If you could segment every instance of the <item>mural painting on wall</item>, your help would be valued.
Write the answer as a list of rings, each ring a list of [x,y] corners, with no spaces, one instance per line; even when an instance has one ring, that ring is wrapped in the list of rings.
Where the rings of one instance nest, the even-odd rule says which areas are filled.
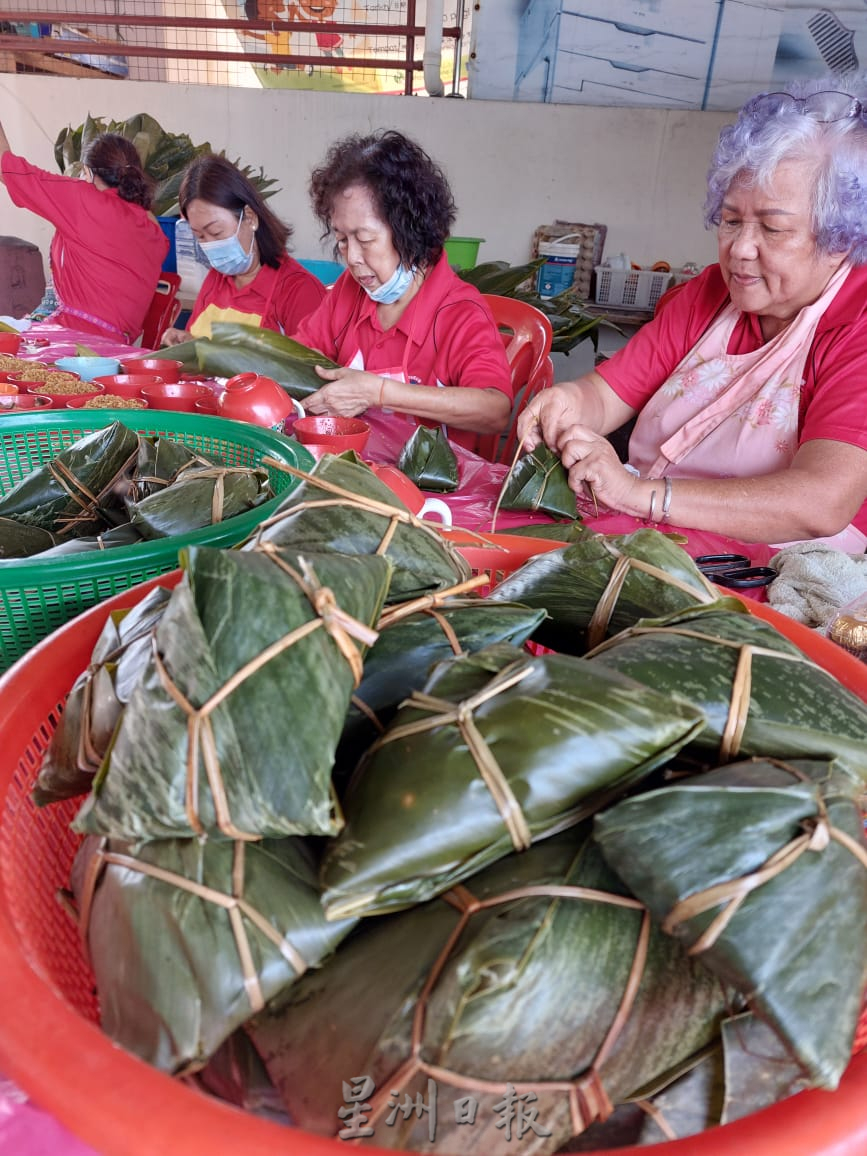
[[[794,78],[867,68],[867,2],[849,0],[609,0],[479,0],[474,16],[468,95],[479,99],[727,110],[738,108],[752,94],[784,85]]]
[[[346,22],[375,25],[404,23],[406,19],[406,0],[239,0],[238,6],[243,16],[250,20],[276,20],[302,22],[310,26],[310,31],[249,31],[240,35],[244,47],[250,52],[321,57],[321,64],[295,64],[284,62],[254,66],[262,87],[367,92],[403,92],[404,74],[399,70],[373,70],[354,66],[353,59],[367,58],[404,60],[406,43],[399,36],[342,34],[316,28],[326,22]]]

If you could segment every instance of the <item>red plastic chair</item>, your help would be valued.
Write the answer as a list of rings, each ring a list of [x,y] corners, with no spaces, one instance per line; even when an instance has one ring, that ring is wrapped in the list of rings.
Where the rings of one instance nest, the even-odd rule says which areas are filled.
[[[553,383],[553,366],[550,356],[553,333],[551,323],[546,315],[530,304],[508,297],[485,294],[484,298],[491,310],[502,336],[510,367],[514,401],[508,430],[505,435],[486,435],[480,438],[478,452],[490,461],[511,462],[517,442],[516,423],[520,412],[539,391]]]
[[[177,297],[181,282],[180,275],[170,272],[162,272],[153,297],[144,319],[141,344],[142,348],[151,350],[159,348],[163,333],[173,325],[181,310],[181,304]]]

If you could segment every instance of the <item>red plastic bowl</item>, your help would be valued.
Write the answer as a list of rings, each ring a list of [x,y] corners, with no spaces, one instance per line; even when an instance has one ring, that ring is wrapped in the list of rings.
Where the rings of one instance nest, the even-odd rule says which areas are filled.
[[[194,411],[219,416],[220,412],[220,407],[219,398],[216,392],[205,386],[206,392],[196,399],[194,405]]]
[[[52,398],[41,394],[24,392],[13,395],[6,395],[0,396],[0,414],[16,413],[27,410],[28,411],[54,408]]]
[[[0,332],[0,352],[14,355],[18,353],[23,340],[20,334],[7,332]]]
[[[163,382],[144,385],[141,390],[141,395],[147,402],[150,408],[176,411],[191,412],[195,411],[195,402],[209,392],[208,387],[185,382]]]
[[[48,397],[53,408],[65,408],[70,400],[80,399],[82,401],[98,396],[104,391],[104,387],[94,382],[88,383],[88,391],[73,394],[63,393],[53,393],[44,383],[34,382],[28,383],[23,380],[18,384],[30,393]]]
[[[160,358],[142,357],[140,358],[129,358],[121,360],[120,365],[123,374],[136,374],[145,373],[157,375],[166,383],[177,383],[184,368],[184,363],[178,360]]]
[[[82,613],[28,652],[1,679],[3,757],[0,761],[0,1025],[0,1068],[39,1104],[105,1156],[151,1156],[155,1153],[225,1156],[347,1156],[346,1143],[283,1126],[229,1106],[163,1074],[113,1044],[99,1029],[91,976],[75,926],[56,901],[56,890],[68,885],[68,871],[78,843],[67,824],[79,808],[78,799],[40,809],[33,806],[29,792],[41,754],[69,687],[85,666],[108,614],[134,605],[156,584],[176,585],[181,573],[177,571],[134,587]],[[854,1057],[836,1092],[808,1091],[729,1125],[675,1142],[597,1152],[593,1156],[814,1156],[862,1156],[867,1149],[867,1051]],[[867,701],[867,667],[824,638],[763,605],[749,603],[749,612],[771,623],[863,700]],[[384,1149],[364,1147],[365,1156],[389,1156]]]
[[[125,374],[108,375],[96,377],[93,381],[102,385],[107,392],[126,397],[141,398],[143,387],[150,385],[163,384],[163,379],[155,374]]]
[[[340,453],[350,449],[361,454],[366,446],[370,433],[370,426],[360,419],[326,415],[308,415],[293,422],[292,434],[301,444],[323,446],[333,453]]]
[[[133,411],[138,412],[148,408],[148,403],[142,397],[124,397],[124,400],[130,402],[129,406],[123,407],[119,412],[128,412]],[[68,400],[65,408],[74,409],[84,408],[86,404],[92,400],[90,397],[73,397]],[[112,390],[106,390],[104,395],[97,395],[97,398],[103,397],[107,398],[115,396],[123,396],[118,394],[114,394]],[[107,408],[118,408],[109,405]]]

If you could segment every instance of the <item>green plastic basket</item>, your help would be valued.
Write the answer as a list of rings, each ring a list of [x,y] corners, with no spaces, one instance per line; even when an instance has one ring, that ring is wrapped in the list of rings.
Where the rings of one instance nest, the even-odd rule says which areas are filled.
[[[299,484],[296,478],[275,468],[266,467],[276,497],[253,509],[215,525],[170,538],[41,561],[36,559],[6,560],[0,564],[0,672],[6,669],[28,649],[78,613],[131,586],[177,568],[179,549],[196,544],[226,547],[237,544],[276,509],[285,494]],[[282,434],[247,423],[206,415],[166,411],[90,411],[83,418],[82,411],[53,411],[0,416],[0,494],[5,494],[22,478],[85,435],[119,421],[143,434],[170,438],[230,466],[258,466],[266,456],[308,471],[315,461],[303,446]]]

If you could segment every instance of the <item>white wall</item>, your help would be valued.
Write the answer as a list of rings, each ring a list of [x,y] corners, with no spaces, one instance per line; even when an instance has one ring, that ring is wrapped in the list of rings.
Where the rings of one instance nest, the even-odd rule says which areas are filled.
[[[0,77],[2,121],[13,150],[54,172],[53,143],[62,127],[81,124],[87,113],[118,119],[147,111],[168,131],[189,133],[196,143],[205,141],[278,179],[282,189],[270,201],[277,212],[295,226],[294,251],[298,257],[328,257],[320,243],[318,227],[309,210],[306,189],[308,175],[331,141],[349,132],[392,126],[416,138],[446,168],[459,209],[454,234],[485,237],[478,260],[527,261],[534,227],[558,219],[608,224],[607,253],[625,251],[641,265],[664,259],[676,266],[690,259],[703,265],[715,259],[715,239],[702,225],[705,174],[720,127],[732,118],[730,113],[519,104],[495,102],[169,85],[148,82],[31,77],[8,74]],[[47,260],[50,226],[17,207],[0,191],[0,232],[37,242]]]

